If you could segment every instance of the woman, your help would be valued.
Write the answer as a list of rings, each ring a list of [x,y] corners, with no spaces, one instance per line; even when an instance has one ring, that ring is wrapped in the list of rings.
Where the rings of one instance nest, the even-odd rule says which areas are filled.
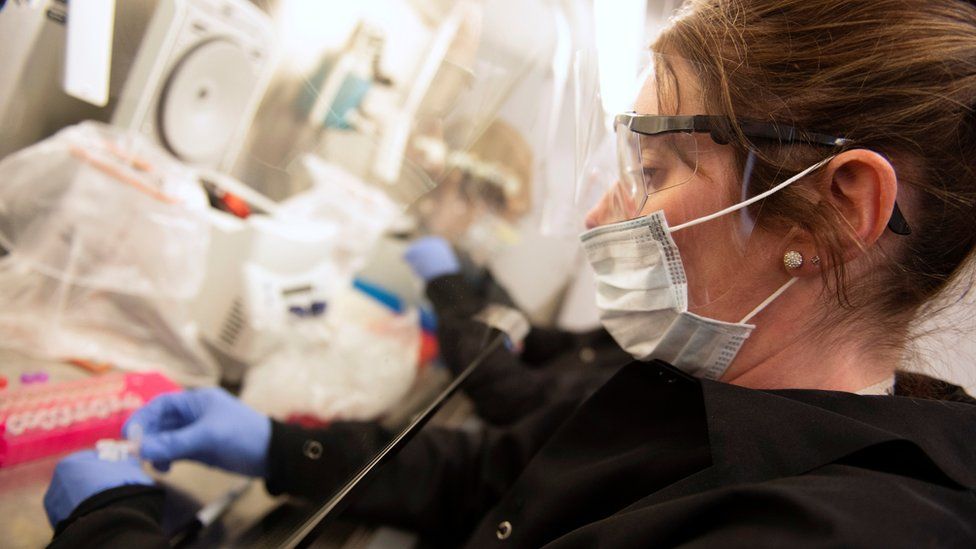
[[[961,271],[976,238],[976,4],[961,0],[850,2],[846,0],[699,0],[692,3],[653,46],[659,56],[632,112],[619,117],[622,181],[590,215],[583,245],[596,273],[604,324],[622,346],[644,362],[632,362],[583,402],[563,393],[506,430],[473,435],[433,430],[423,433],[386,466],[351,509],[356,513],[412,526],[449,545],[538,547],[714,545],[971,546],[975,543],[976,407],[959,389],[926,378],[896,374],[913,321]],[[173,459],[190,458],[265,478],[271,490],[311,495],[332,489],[362,458],[349,452],[376,427],[349,423],[314,433],[271,422],[227,396],[211,390],[160,398],[133,417],[147,430],[142,455],[164,467]],[[54,545],[79,546],[88,538],[161,540],[151,509],[161,498],[135,464],[101,464],[84,455],[69,457],[57,470],[47,502],[58,531]],[[302,454],[310,444],[322,452]]]

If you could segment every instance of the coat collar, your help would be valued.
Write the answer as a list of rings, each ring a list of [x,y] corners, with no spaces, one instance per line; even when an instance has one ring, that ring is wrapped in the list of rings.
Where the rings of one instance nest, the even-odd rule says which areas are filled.
[[[959,485],[972,489],[976,487],[976,449],[972,431],[976,421],[976,405],[924,400],[893,396],[861,396],[843,392],[800,390],[759,391],[706,380],[701,384],[714,466],[734,480],[752,482],[801,474],[880,444],[894,442],[917,446],[948,477]]]

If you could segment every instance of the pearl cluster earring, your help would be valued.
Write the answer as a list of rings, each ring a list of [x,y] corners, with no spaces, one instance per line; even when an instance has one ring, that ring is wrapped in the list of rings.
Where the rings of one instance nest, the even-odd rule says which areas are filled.
[[[789,270],[794,270],[800,268],[804,263],[804,257],[799,251],[791,250],[784,254],[783,261],[784,266]],[[814,255],[810,260],[811,265],[819,265],[821,261],[821,257]]]
[[[799,268],[804,264],[804,259],[801,253],[794,250],[790,250],[784,254],[783,259],[783,263],[786,268],[790,270],[794,270]]]

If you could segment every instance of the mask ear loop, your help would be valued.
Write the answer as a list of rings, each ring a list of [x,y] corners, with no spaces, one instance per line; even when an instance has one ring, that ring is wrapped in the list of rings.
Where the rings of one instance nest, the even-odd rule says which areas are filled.
[[[779,297],[795,283],[797,282],[798,278],[792,276],[790,279],[749,313],[739,321],[740,324],[748,324],[750,320],[758,314]]]

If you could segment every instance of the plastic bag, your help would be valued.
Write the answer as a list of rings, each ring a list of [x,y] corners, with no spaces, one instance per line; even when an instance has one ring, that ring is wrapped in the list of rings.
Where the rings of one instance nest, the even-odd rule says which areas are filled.
[[[196,295],[203,278],[209,239],[206,196],[192,172],[142,137],[100,124],[88,122],[65,129],[48,139],[5,158],[0,164],[0,244],[9,253],[0,260],[0,345],[31,355],[58,360],[77,358],[107,362],[128,370],[162,370],[184,383],[202,383],[216,379],[216,365],[198,343],[196,331],[188,313],[189,300]]]
[[[376,418],[402,399],[411,388],[417,373],[420,347],[420,328],[416,309],[398,315],[356,290],[351,289],[334,299],[326,319],[309,319],[293,322],[288,342],[261,363],[247,372],[241,396],[243,401],[280,420],[311,417],[324,421],[337,420],[368,420]]]

